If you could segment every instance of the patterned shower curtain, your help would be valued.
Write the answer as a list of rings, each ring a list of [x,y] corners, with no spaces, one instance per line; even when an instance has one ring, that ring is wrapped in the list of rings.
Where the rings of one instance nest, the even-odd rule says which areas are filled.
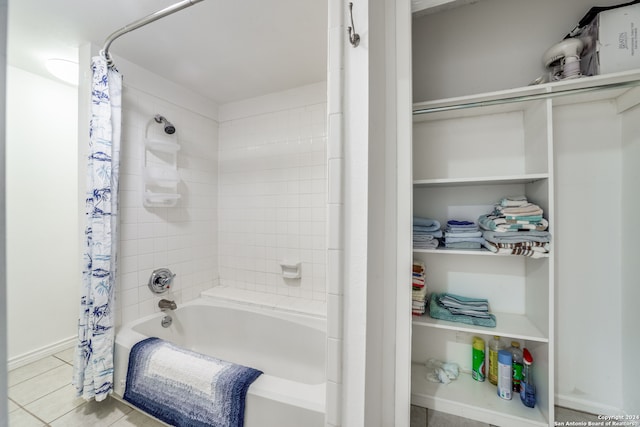
[[[88,400],[94,397],[96,401],[104,400],[113,389],[113,361],[114,333],[113,298],[115,289],[117,233],[117,200],[120,142],[122,77],[117,70],[108,66],[104,57],[94,57],[92,61],[93,76],[91,94],[92,99],[87,177],[86,208],[85,249],[82,290],[78,326],[78,341],[75,353],[73,381],[78,395]]]

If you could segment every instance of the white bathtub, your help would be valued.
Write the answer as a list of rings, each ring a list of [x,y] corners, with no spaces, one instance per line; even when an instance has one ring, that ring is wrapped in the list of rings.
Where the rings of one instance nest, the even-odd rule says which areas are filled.
[[[116,334],[115,353],[114,392],[118,398],[122,398],[126,381],[129,351],[136,342],[151,336],[159,337],[182,347],[218,358],[258,369],[264,372],[250,387],[247,396],[245,411],[245,427],[323,426],[325,410],[325,370],[326,322],[324,318],[237,303],[202,298],[180,306],[170,314],[173,320],[172,326],[165,328],[160,325],[165,313],[158,313],[122,327]]]

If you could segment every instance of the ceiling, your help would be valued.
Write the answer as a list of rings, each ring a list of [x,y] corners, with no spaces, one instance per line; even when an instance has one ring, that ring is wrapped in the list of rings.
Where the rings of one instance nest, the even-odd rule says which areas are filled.
[[[222,104],[326,80],[327,60],[327,0],[205,0],[190,7],[120,37],[109,48],[113,56],[123,58]],[[44,61],[49,58],[77,59],[78,46],[91,42],[101,49],[106,38],[115,31],[145,16],[178,2],[178,0],[9,0],[8,64],[47,76]],[[126,77],[126,69],[119,69]]]

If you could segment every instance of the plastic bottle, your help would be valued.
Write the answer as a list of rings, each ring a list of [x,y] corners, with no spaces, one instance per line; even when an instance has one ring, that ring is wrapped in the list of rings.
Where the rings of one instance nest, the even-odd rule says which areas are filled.
[[[520,348],[520,344],[516,341],[512,341],[509,350],[512,355],[512,368],[513,376],[512,387],[514,393],[519,393],[522,376],[523,366],[523,353]]]
[[[488,379],[491,384],[497,385],[498,381],[498,352],[504,348],[503,344],[500,340],[500,336],[494,336],[489,345],[489,366]]]
[[[497,393],[499,397],[509,400],[512,398],[512,354],[507,350],[500,350],[498,353],[498,382]]]
[[[475,336],[477,337],[473,337],[472,346],[472,377],[473,379],[481,382],[485,381],[485,342],[482,338]]]
[[[536,393],[533,378],[533,371],[532,367],[533,359],[531,354],[528,349],[525,348],[523,352],[524,367],[523,368],[523,376],[520,389],[520,398],[524,405],[531,408],[535,407],[536,399]]]

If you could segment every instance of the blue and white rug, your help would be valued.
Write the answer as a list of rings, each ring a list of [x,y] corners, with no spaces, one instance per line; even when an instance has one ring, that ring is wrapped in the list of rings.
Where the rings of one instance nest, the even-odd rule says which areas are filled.
[[[262,373],[258,370],[221,360],[181,348],[161,339],[152,337],[139,342],[133,346],[130,353],[124,400],[170,425],[184,427],[243,427],[244,415],[246,394],[249,387]]]

